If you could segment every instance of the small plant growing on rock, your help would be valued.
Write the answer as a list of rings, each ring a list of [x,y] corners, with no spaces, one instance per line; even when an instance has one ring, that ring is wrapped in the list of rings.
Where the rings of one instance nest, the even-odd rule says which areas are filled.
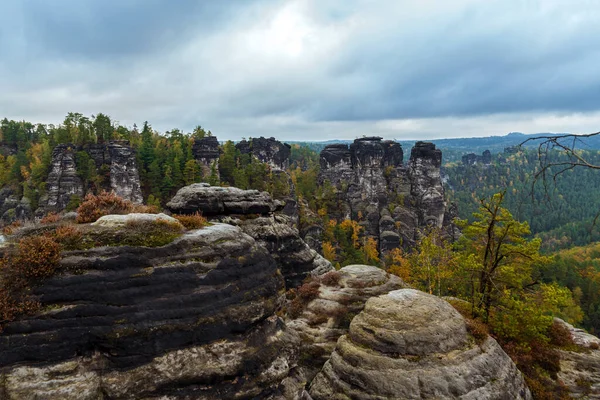
[[[173,217],[177,219],[186,229],[199,229],[205,227],[208,223],[205,217],[202,216],[200,212],[196,212],[196,213],[188,215],[173,215]]]
[[[297,289],[295,296],[291,302],[289,309],[289,313],[292,318],[296,318],[300,315],[307,304],[311,301],[317,298],[319,294],[320,283],[316,281],[309,280]]]
[[[321,279],[321,283],[326,286],[337,286],[341,278],[341,274],[337,271],[330,271],[322,276]]]
[[[101,217],[105,215],[116,214],[127,214],[133,211],[133,203],[118,196],[113,192],[108,192],[104,191],[97,195],[88,194],[77,210],[78,215],[77,220],[78,223],[87,223],[94,222]]]

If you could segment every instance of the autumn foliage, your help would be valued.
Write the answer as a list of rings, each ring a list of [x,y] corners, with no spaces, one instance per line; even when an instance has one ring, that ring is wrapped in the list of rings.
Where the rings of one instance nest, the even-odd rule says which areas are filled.
[[[16,253],[5,255],[0,261],[0,275],[2,283],[0,287],[0,325],[13,320],[20,315],[36,311],[40,305],[29,296],[30,287],[55,274],[60,258],[61,247],[55,240],[48,236],[31,236],[20,240]]]
[[[200,212],[196,212],[196,213],[188,215],[173,215],[173,217],[177,219],[186,229],[199,229],[205,227],[208,223],[205,217],[202,216]]]
[[[77,220],[78,223],[87,223],[94,222],[104,215],[117,214],[127,214],[133,211],[134,207],[131,202],[118,196],[113,192],[108,192],[104,191],[97,195],[88,194],[80,205],[77,210],[78,215]]]

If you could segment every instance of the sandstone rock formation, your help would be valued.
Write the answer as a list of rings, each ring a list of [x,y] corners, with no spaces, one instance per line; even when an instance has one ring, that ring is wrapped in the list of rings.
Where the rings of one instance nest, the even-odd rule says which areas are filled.
[[[40,201],[40,210],[36,213],[42,215],[50,211],[63,211],[73,195],[83,197],[89,188],[83,187],[83,183],[77,172],[76,153],[84,150],[94,162],[98,173],[103,175],[106,171],[109,178],[102,187],[95,189],[100,190],[114,191],[118,196],[136,203],[142,203],[142,196],[139,175],[136,162],[135,151],[124,141],[113,141],[106,144],[94,144],[82,147],[71,144],[61,144],[56,146],[52,153],[51,168],[47,180],[47,193]]]
[[[379,137],[366,137],[355,140],[349,147],[344,144],[334,144],[326,146],[320,156],[321,171],[318,179],[321,184],[332,184],[338,200],[339,210],[331,218],[358,220],[364,228],[365,234],[376,239],[379,244],[379,250],[383,253],[399,246],[411,247],[420,234],[419,230],[429,225],[440,228],[444,226],[446,206],[444,199],[444,191],[440,175],[441,153],[432,143],[417,142],[411,152],[410,160],[407,164],[403,164],[403,150],[399,143],[392,141],[384,141]]]
[[[310,394],[314,400],[357,399],[526,399],[532,398],[520,372],[494,339],[488,337],[483,343],[477,344],[467,332],[464,319],[445,300],[411,289],[403,289],[369,299],[363,311],[351,321],[348,335],[341,336],[330,359],[313,381],[310,388]]]
[[[291,151],[291,147],[289,144],[281,142],[272,137],[270,138],[259,137],[250,139],[249,141],[243,140],[236,144],[236,148],[243,154],[249,154],[255,157],[262,162],[268,164],[272,169],[281,170],[286,170],[289,165],[289,159]]]
[[[47,183],[46,187],[47,193],[40,201],[40,205],[43,210],[42,214],[51,211],[59,211],[65,209],[71,198],[74,195],[81,197],[85,194],[81,178],[77,175],[77,171],[75,159],[76,147],[70,144],[60,144],[55,147],[52,154],[51,168],[47,179]]]
[[[273,201],[268,193],[255,190],[244,190],[232,187],[214,187],[204,183],[199,183],[187,186],[179,190],[167,206],[171,212],[181,214],[191,214],[199,211],[208,218],[239,226],[245,233],[251,236],[269,250],[283,274],[288,288],[297,287],[310,273],[322,273],[332,269],[331,264],[308,246],[301,238],[290,217],[283,215],[275,215],[273,212],[283,207],[283,202]]]
[[[280,383],[287,375],[296,358],[295,337],[275,314],[284,301],[283,280],[268,252],[238,228],[223,224],[215,224],[201,230],[191,231],[168,245],[159,248],[109,247],[66,253],[61,263],[62,274],[48,280],[33,293],[42,304],[42,313],[7,324],[0,338],[0,396],[4,399],[85,399],[192,398],[196,399],[239,398],[263,398],[277,395]]]
[[[268,193],[255,190],[245,190],[233,187],[227,187],[211,186],[206,183],[197,183],[179,189],[176,194],[167,204],[167,208],[174,213],[183,214],[190,214],[199,211],[205,216],[225,215],[236,214],[242,215],[251,214],[269,214],[275,210],[275,205]]]
[[[219,158],[220,154],[219,143],[216,136],[207,136],[203,138],[195,138],[192,150],[193,157],[198,163],[201,168],[202,174],[205,177],[209,177],[214,170],[218,178],[219,170],[218,168],[219,164]]]
[[[369,298],[407,287],[398,276],[388,274],[383,270],[374,266],[360,265],[349,265],[337,271],[316,277],[315,281],[320,284],[318,297],[307,304],[299,315],[286,321],[289,328],[298,332],[301,340],[299,368],[302,376],[308,381],[312,380],[316,374],[330,357],[339,337],[347,333],[351,321],[364,307]]]

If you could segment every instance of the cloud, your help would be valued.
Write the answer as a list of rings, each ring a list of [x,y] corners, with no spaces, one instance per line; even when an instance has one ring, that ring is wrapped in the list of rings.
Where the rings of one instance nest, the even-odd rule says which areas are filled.
[[[596,71],[600,58],[599,33],[600,6],[589,0],[542,0],[523,2],[515,0],[402,0],[284,0],[224,1],[215,2],[148,0],[105,2],[94,0],[10,0],[0,5],[0,13],[10,16],[0,28],[0,46],[4,51],[0,67],[0,107],[7,117],[58,123],[69,110],[88,114],[104,112],[128,125],[148,120],[160,131],[176,127],[188,130],[200,123],[222,138],[267,134],[284,138],[342,138],[371,133],[433,137],[536,130],[578,132],[600,124],[600,76]]]

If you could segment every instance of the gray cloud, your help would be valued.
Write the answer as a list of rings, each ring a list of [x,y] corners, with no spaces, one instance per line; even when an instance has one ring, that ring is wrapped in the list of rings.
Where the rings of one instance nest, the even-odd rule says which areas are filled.
[[[576,131],[600,124],[600,75],[596,72],[600,57],[599,33],[600,5],[588,0],[486,1],[469,0],[383,1],[354,0],[224,1],[217,2],[149,0],[109,1],[89,0],[10,0],[0,4],[0,12],[9,17],[0,27],[0,107],[7,117],[57,123],[69,110],[90,113],[105,112],[126,124],[148,120],[161,130],[179,127],[188,130],[199,123],[223,137],[255,136],[266,133],[285,138],[355,137],[361,132],[386,135],[439,136],[440,129],[452,136],[513,130]]]

